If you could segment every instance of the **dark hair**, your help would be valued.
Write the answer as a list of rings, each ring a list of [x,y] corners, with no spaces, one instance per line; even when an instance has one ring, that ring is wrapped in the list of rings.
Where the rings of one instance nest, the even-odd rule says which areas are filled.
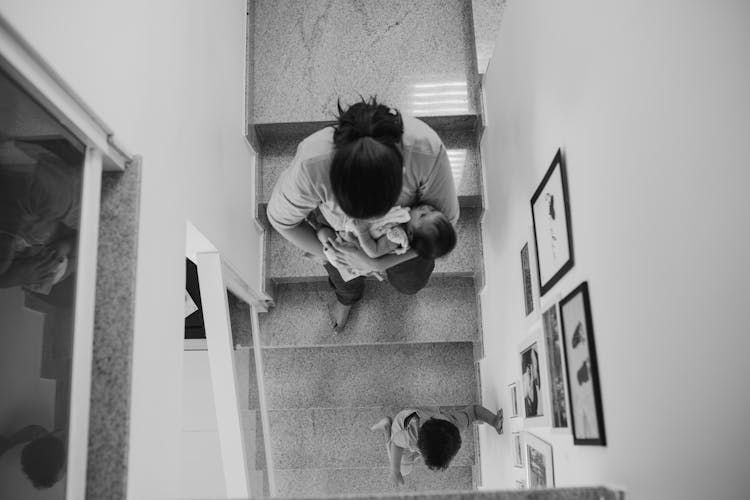
[[[365,219],[383,215],[394,206],[401,192],[403,180],[403,156],[398,146],[403,134],[403,123],[399,112],[377,102],[375,97],[371,97],[369,101],[362,99],[344,111],[339,101],[338,106],[339,114],[333,137],[335,149],[330,171],[330,180],[337,203],[348,216],[360,219]]]
[[[457,240],[455,231],[452,225],[446,216],[442,212],[434,211],[425,215],[424,217],[429,217],[429,223],[425,224],[423,223],[419,228],[414,230],[410,243],[411,246],[420,257],[428,259],[434,259],[446,255],[454,249]]]
[[[48,435],[32,441],[25,446],[22,451],[21,458],[22,469],[35,488],[40,489],[49,488],[55,484],[60,476],[60,472],[65,463],[66,457],[65,447],[62,441],[58,438],[51,435]]]
[[[461,447],[461,436],[456,426],[448,421],[431,418],[422,425],[419,430],[417,445],[427,467],[433,470],[442,470],[446,469]]]

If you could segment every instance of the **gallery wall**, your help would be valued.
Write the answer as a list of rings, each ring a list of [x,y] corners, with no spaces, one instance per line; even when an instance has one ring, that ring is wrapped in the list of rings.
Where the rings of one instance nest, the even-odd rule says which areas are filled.
[[[106,1],[2,0],[0,12],[115,132],[118,142],[130,151],[143,156],[143,168],[138,259],[128,494],[130,498],[169,498],[179,495],[180,439],[185,238],[186,219],[191,221],[251,285],[259,285],[259,239],[252,225],[254,152],[244,142],[244,85],[246,2],[242,0],[215,2],[164,0],[156,2],[146,0]]]
[[[484,221],[486,286],[482,294],[485,358],[481,364],[483,398],[487,406],[503,405],[509,414],[506,385],[521,378],[518,348],[537,316],[525,317],[519,250],[531,236],[530,199],[559,146],[566,153],[575,265],[541,300],[542,309],[586,280],[589,285],[608,446],[574,446],[570,435],[543,428],[531,430],[553,445],[556,485],[605,484],[626,489],[628,499],[692,498],[746,499],[750,488],[750,435],[745,428],[750,406],[750,330],[747,323],[750,241],[750,215],[748,143],[750,136],[750,3],[743,1],[614,1],[582,0],[567,2],[509,1],[485,82],[487,126],[482,142],[488,205]],[[483,487],[512,489],[525,472],[513,466],[510,432],[524,428],[521,419],[506,419],[506,433],[499,438],[488,427],[480,430]]]

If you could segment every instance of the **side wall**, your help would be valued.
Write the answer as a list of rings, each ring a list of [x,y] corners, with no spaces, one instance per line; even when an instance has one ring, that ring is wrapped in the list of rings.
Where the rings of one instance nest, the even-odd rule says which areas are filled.
[[[254,154],[244,141],[245,55],[246,2],[242,0],[215,2],[172,0],[130,0],[123,2],[88,0],[61,2],[50,0],[3,0],[0,12],[30,43],[115,132],[120,143],[143,159],[135,328],[128,492],[129,498],[170,498],[179,494],[182,328],[186,218],[192,221],[224,255],[245,280],[259,289],[260,240],[252,224]]]
[[[486,358],[482,363],[482,385],[486,404],[507,406],[506,384],[521,378],[518,345],[530,330],[524,312],[519,251],[531,234],[530,199],[559,146],[566,151],[576,266],[546,295],[565,295],[584,280],[589,284],[608,443],[606,447],[573,446],[570,435],[534,431],[554,445],[556,485],[609,484],[626,488],[628,499],[677,498],[745,498],[750,488],[750,434],[746,430],[750,396],[746,384],[750,377],[750,338],[747,320],[750,242],[750,215],[748,143],[750,136],[750,4],[745,1],[615,1],[583,0],[560,2],[510,0],[485,81],[488,126],[483,141],[488,210],[484,222],[487,283],[482,300]],[[521,427],[519,419],[510,419],[503,438],[481,430],[483,482],[486,488],[511,488],[524,471],[513,467],[510,432]]]

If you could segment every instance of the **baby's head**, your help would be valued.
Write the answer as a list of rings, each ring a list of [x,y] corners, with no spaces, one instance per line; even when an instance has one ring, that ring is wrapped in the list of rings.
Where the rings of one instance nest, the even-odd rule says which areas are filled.
[[[445,215],[431,206],[426,204],[413,207],[410,212],[410,219],[406,224],[406,230],[411,246],[420,257],[434,259],[445,255],[452,251],[456,244],[456,235],[453,226]]]
[[[432,470],[442,470],[446,469],[461,447],[461,437],[457,427],[448,421],[431,418],[424,423],[419,430],[417,445],[424,460],[426,466]]]

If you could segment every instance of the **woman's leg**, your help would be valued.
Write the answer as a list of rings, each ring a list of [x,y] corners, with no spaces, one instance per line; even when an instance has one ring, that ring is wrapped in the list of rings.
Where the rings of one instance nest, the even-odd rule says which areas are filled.
[[[400,292],[406,294],[415,294],[427,285],[435,266],[435,261],[432,259],[426,259],[418,256],[414,258],[392,267],[386,271],[389,282]]]

